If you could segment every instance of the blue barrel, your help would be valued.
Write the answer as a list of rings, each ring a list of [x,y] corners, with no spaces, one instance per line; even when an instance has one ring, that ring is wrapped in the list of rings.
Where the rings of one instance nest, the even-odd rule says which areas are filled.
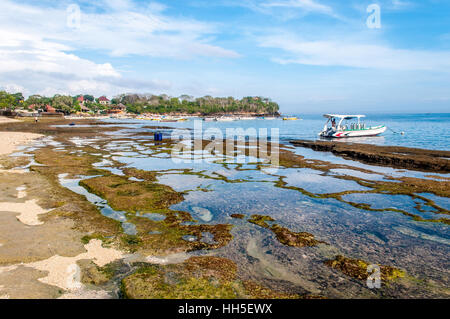
[[[155,132],[154,135],[154,140],[157,141],[161,141],[163,140],[163,136],[161,132]]]

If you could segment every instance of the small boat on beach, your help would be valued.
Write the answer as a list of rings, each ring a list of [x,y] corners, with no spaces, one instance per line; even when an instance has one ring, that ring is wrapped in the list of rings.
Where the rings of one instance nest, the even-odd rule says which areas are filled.
[[[365,115],[351,115],[329,114],[325,114],[324,117],[328,119],[323,129],[318,135],[325,138],[338,138],[357,137],[361,137],[376,136],[381,134],[385,132],[387,128],[385,125],[381,125],[372,127],[368,127],[365,123],[361,122],[361,118],[365,118]],[[358,120],[355,122],[347,122],[352,120]],[[327,125],[331,122],[331,126]]]
[[[228,122],[235,121],[236,119],[232,117],[228,117],[224,116],[222,117],[220,117],[216,119],[217,121]]]

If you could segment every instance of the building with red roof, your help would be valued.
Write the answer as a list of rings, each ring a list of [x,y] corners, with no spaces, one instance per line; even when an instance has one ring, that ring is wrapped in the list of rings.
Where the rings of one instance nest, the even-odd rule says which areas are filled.
[[[56,109],[51,106],[47,104],[45,107],[45,111],[48,113],[56,113]]]
[[[78,97],[77,100],[79,102],[80,106],[84,106],[85,102],[84,98],[82,95]]]
[[[100,104],[105,105],[110,105],[111,103],[109,99],[104,96],[100,96],[98,100]]]

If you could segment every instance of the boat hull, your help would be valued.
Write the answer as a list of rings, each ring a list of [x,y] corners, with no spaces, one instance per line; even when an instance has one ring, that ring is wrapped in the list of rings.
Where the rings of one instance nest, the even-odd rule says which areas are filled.
[[[235,121],[235,119],[231,118],[218,118],[217,121],[224,122],[228,122]]]
[[[367,129],[359,130],[342,131],[322,132],[319,136],[330,138],[341,138],[360,137],[364,137],[375,136],[379,135],[383,133],[387,130],[387,127],[383,125],[384,126],[380,126]]]

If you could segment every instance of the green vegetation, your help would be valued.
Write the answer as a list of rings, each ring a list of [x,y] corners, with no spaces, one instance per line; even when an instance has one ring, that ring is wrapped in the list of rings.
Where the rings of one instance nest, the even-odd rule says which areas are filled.
[[[237,275],[237,265],[232,261],[225,258],[209,256],[192,257],[183,263],[163,266],[151,265],[146,264],[145,266],[141,267],[133,274],[126,277],[122,280],[121,290],[125,298],[140,299],[232,299],[238,298],[243,299],[281,298],[284,299],[301,298],[297,295],[281,293],[264,287],[250,281],[241,281]]]
[[[69,179],[80,175],[93,177],[79,183],[91,192],[106,199],[112,208],[125,213],[128,221],[136,226],[137,234],[131,235],[125,234],[119,222],[104,216],[88,202],[78,203],[79,196],[63,188],[57,188],[64,193],[65,201],[52,213],[59,216],[69,217],[76,222],[76,228],[87,233],[81,240],[85,243],[92,239],[99,239],[108,244],[116,244],[123,249],[132,252],[138,251],[147,254],[164,254],[203,249],[207,250],[222,247],[228,244],[233,238],[231,234],[232,225],[225,224],[209,225],[182,225],[183,222],[194,222],[189,213],[170,210],[170,206],[183,200],[183,196],[167,186],[156,183],[154,173],[130,168],[124,170],[125,176],[114,175],[107,171],[93,168],[92,164],[98,162],[101,156],[91,154],[98,151],[88,147],[78,148],[74,146],[67,146],[66,151],[56,151],[51,148],[41,149],[35,152],[36,161],[46,166],[33,166],[32,169],[48,177],[58,183],[57,176],[63,173],[70,172]],[[165,219],[161,221],[153,221],[145,216],[153,213],[164,215]],[[205,232],[211,234],[214,242],[208,243],[201,241]],[[195,241],[186,241],[183,236],[195,236]],[[128,179],[133,176],[143,181],[132,181]],[[84,153],[74,153],[74,151],[83,149]],[[67,143],[67,139],[60,139],[62,143]],[[58,195],[58,202],[62,201]],[[53,203],[50,207],[56,207]]]
[[[279,109],[279,105],[267,98],[259,97],[245,97],[239,100],[232,97],[226,97],[226,98],[206,96],[198,98],[194,98],[190,96],[184,95],[177,98],[168,96],[163,94],[159,96],[153,95],[144,95],[132,94],[130,95],[122,95],[115,98],[112,102],[121,103],[127,106],[128,112],[137,114],[144,113],[157,113],[161,114],[170,113],[179,113],[192,114],[199,113],[205,115],[209,114],[234,113],[276,114]]]
[[[286,228],[276,224],[269,225],[267,222],[272,222],[276,221],[270,216],[258,215],[254,214],[256,215],[252,215],[248,222],[252,223],[264,228],[271,230],[275,235],[278,241],[284,245],[294,247],[310,247],[315,246],[319,244],[328,244],[326,243],[315,239],[314,235],[306,232],[302,232],[296,233]]]
[[[0,91],[0,109],[14,109],[20,105],[23,101],[23,97],[21,93],[15,94],[10,94],[4,91]]]
[[[120,106],[128,112],[135,114],[149,113],[160,114],[176,113],[187,114],[199,114],[203,115],[216,114],[248,113],[257,114],[278,114],[279,107],[277,103],[273,102],[268,98],[258,97],[245,97],[241,99],[236,99],[232,97],[217,97],[207,96],[196,98],[186,95],[182,95],[179,97],[171,97],[165,94],[157,95],[122,94],[114,98],[106,104],[102,104],[99,99],[91,95],[87,95],[67,96],[58,94],[52,97],[48,97],[37,95],[31,95],[25,100],[22,93],[10,94],[4,91],[0,91],[0,109],[6,109],[13,110],[17,109],[32,110],[44,110],[49,105],[57,111],[67,114],[79,112],[96,113],[107,113],[108,110],[118,109]],[[82,97],[81,102],[78,100]]]
[[[328,260],[324,262],[327,266],[339,270],[345,274],[356,279],[362,280],[366,280],[368,278],[369,274],[367,270],[369,263],[363,260],[358,259],[354,259],[338,255],[332,260]],[[399,269],[389,266],[380,265],[380,275],[382,280],[387,281],[391,281],[405,276],[405,272]]]

